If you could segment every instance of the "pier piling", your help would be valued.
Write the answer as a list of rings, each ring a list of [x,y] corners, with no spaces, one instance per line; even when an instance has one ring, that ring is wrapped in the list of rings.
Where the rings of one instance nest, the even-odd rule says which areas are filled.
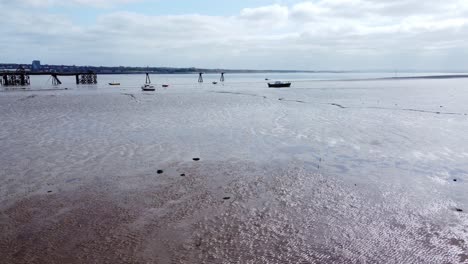
[[[61,85],[62,83],[58,76],[75,76],[76,84],[97,84],[97,74],[91,71],[83,73],[71,73],[67,72],[63,73],[53,72],[32,72],[24,70],[21,66],[17,71],[6,71],[0,72],[0,84],[3,86],[29,86],[31,82],[30,81],[30,75],[47,75],[51,76],[53,85]]]
[[[21,66],[14,72],[7,72],[1,73],[2,77],[1,80],[1,84],[4,86],[29,86],[30,84],[30,76],[22,66]]]
[[[76,84],[97,84],[97,74],[93,72],[87,72],[89,73],[85,73],[77,74],[75,76],[76,80]]]

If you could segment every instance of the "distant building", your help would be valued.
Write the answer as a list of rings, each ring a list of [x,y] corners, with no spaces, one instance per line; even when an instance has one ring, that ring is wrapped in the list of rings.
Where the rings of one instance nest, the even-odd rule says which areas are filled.
[[[32,65],[31,70],[34,71],[40,71],[41,69],[41,62],[38,60],[34,60],[32,63]]]

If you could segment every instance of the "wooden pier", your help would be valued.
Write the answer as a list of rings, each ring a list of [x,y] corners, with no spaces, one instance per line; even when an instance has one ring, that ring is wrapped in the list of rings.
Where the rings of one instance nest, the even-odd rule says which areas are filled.
[[[30,72],[20,68],[15,71],[8,71],[0,72],[0,84],[3,86],[28,86],[31,84],[30,80],[30,76],[40,75],[51,76],[53,85],[61,85],[62,83],[58,77],[61,76],[75,76],[75,80],[77,85],[84,84],[97,84],[97,74],[91,71],[85,72],[66,73],[46,72]]]

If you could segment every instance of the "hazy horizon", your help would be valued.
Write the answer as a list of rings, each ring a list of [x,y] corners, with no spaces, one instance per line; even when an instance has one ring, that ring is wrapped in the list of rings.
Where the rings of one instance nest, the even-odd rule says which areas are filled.
[[[39,59],[33,59],[41,61],[41,65],[52,65],[56,66],[61,65],[65,66],[88,67],[111,67],[109,68],[117,67],[140,68],[148,67],[151,68],[163,68],[186,69],[194,68],[195,69],[217,70],[248,71],[279,71],[297,72],[312,73],[316,72],[318,73],[323,72],[334,73],[332,72],[341,73],[360,73],[358,72],[367,73],[380,73],[378,72],[387,73],[456,73],[463,73],[468,72],[468,69],[343,69],[339,70],[331,69],[311,69],[307,70],[301,69],[261,69],[239,68],[232,68],[210,67],[188,66],[179,66],[181,67],[162,65],[135,65],[131,66],[127,65],[81,65],[70,63],[57,64],[53,64],[42,61]],[[32,62],[1,62],[0,60],[0,64],[7,64],[30,65]]]
[[[29,63],[34,59],[39,59],[45,64],[106,65],[173,67],[184,67],[269,70],[389,71],[410,69],[422,71],[463,71],[468,69],[467,55],[468,39],[468,2],[459,0],[435,1],[396,0],[391,2],[375,0],[343,0],[289,1],[244,0],[219,3],[212,0],[205,0],[194,2],[175,1],[115,0],[73,0],[65,2],[54,0],[24,0],[12,1],[0,0],[0,9],[5,10],[0,32],[4,37],[0,48],[10,52],[0,54],[0,62],[17,63]]]

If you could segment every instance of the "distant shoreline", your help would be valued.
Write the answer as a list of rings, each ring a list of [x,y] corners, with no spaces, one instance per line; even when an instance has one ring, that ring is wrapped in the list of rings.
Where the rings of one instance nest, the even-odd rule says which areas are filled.
[[[451,74],[452,75],[434,75],[414,76],[410,76],[394,77],[390,77],[370,78],[348,79],[328,80],[322,80],[325,81],[369,81],[390,80],[407,80],[428,79],[457,79],[468,78],[468,75],[466,74],[455,75]]]
[[[226,74],[259,73],[346,73],[352,71],[325,71],[295,70],[263,70],[241,69],[219,69],[221,68],[214,69],[191,67],[178,68],[174,67],[136,67],[116,66],[118,67],[110,66],[86,66],[64,65],[41,65],[33,71],[32,64],[1,63],[0,64],[0,72],[4,72],[15,71],[20,68],[27,71],[36,72],[56,73],[57,72],[63,73],[76,72],[86,72],[91,71],[97,74],[143,74],[147,73],[156,74],[196,74],[200,73],[213,74],[228,73]]]

